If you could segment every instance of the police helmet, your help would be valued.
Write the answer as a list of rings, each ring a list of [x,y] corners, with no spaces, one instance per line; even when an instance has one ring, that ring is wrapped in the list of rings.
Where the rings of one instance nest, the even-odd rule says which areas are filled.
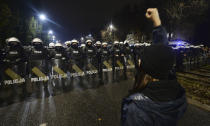
[[[177,50],[179,49],[178,45],[177,47],[172,47],[172,49]]]
[[[190,48],[194,48],[194,45],[190,45]]]
[[[189,46],[185,46],[186,49],[189,49],[191,47]]]
[[[108,45],[108,43],[107,42],[103,42],[102,45]]]
[[[19,39],[15,37],[13,37],[6,39],[6,41],[7,45],[8,43],[15,42],[20,43]]]
[[[61,43],[57,43],[56,42],[55,47],[62,47],[62,44]]]
[[[151,44],[147,43],[145,43],[145,46],[151,46]]]
[[[119,41],[114,41],[114,44],[119,44]]]
[[[50,44],[49,42],[49,47],[55,47],[55,44],[51,42]]]
[[[135,43],[134,45],[135,47],[139,47],[140,45],[140,43]]]
[[[101,43],[102,42],[98,41],[94,44],[99,45],[101,45]]]
[[[91,41],[90,39],[85,42],[87,43],[92,43],[92,39]]]
[[[85,47],[85,44],[81,44],[80,48],[81,47]]]
[[[195,48],[202,48],[199,46],[195,46]]]
[[[120,46],[121,45],[125,44],[123,42],[119,42]]]
[[[42,40],[38,38],[34,38],[32,41],[32,43],[43,43],[43,41]]]
[[[67,41],[66,40],[65,45],[70,45],[71,43],[71,41]]]
[[[128,43],[130,42],[126,40],[125,39],[124,44]]]
[[[75,43],[78,44],[79,42],[75,39],[74,38],[71,42],[71,44]]]
[[[198,46],[201,47],[201,48],[205,46],[202,44]]]

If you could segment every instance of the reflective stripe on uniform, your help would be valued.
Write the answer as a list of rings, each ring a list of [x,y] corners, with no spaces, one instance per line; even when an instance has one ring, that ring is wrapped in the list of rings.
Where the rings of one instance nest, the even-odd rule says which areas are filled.
[[[91,64],[88,64],[88,67],[94,70],[98,70]]]
[[[128,63],[132,66],[134,66],[134,63],[130,60],[128,60]]]
[[[14,80],[17,79],[21,79],[21,76],[20,76],[13,71],[13,70],[9,68],[5,70],[5,73]]]
[[[111,69],[112,68],[110,64],[106,61],[104,61],[103,64],[109,69]]]
[[[81,73],[83,72],[75,63],[72,67],[76,72]]]
[[[46,75],[40,71],[37,67],[34,67],[32,70],[32,71],[36,76],[41,77],[46,77]]]
[[[118,64],[120,68],[124,66],[123,65],[119,60],[117,60],[117,64]]]

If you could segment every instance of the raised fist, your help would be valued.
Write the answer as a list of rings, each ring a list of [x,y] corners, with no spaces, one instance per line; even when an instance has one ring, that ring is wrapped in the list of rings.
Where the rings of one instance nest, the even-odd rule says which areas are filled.
[[[159,16],[158,9],[156,8],[149,8],[148,10],[147,8],[146,17],[146,18],[151,20],[153,23],[154,27],[157,27],[161,25],[161,21]]]

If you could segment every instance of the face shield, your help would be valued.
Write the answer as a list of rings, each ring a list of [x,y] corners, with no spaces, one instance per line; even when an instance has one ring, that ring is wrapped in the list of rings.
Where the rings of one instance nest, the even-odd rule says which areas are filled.
[[[107,44],[105,44],[101,47],[106,48],[107,48]]]
[[[78,47],[78,43],[73,42],[71,45],[72,48],[77,48]]]
[[[15,41],[12,41],[8,43],[8,46],[13,47],[17,47],[21,44],[20,43]]]
[[[40,42],[33,42],[32,45],[36,47],[41,47],[42,45],[42,43]]]

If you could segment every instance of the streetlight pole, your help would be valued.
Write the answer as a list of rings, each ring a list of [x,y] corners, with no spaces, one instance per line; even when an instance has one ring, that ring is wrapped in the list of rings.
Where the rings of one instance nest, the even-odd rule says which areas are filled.
[[[42,33],[43,29],[43,26],[44,28],[42,21],[43,23],[46,19],[47,21],[47,18],[45,14],[39,14],[39,20],[37,25],[39,29],[39,26],[40,23],[40,27],[39,31],[40,29],[40,38],[43,39],[42,37],[43,31]]]
[[[114,32],[116,29],[112,23],[111,23],[108,28],[108,29],[110,32],[111,41],[114,41],[115,36],[115,32]]]
[[[49,41],[52,41],[53,32],[54,31],[50,30],[48,32],[48,37]]]

